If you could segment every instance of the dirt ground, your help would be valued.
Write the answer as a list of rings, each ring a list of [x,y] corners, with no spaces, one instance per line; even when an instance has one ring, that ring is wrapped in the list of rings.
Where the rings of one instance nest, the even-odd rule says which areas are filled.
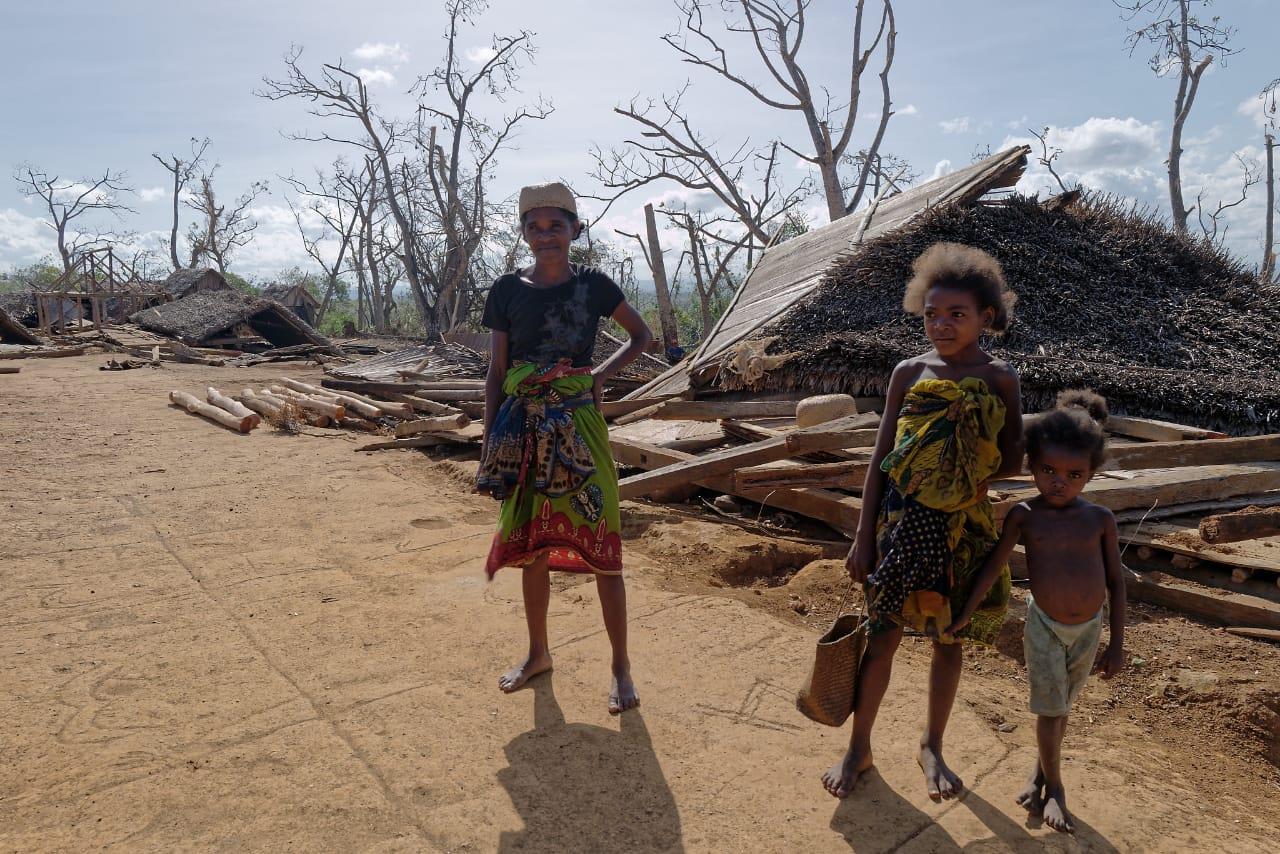
[[[1134,607],[1130,623],[1131,670],[1114,682],[1089,685],[1067,733],[1065,776],[1079,831],[1073,838],[1048,831],[1012,802],[1035,753],[1020,664],[1020,612],[1016,606],[998,647],[971,654],[948,736],[948,758],[970,787],[963,799],[930,803],[913,759],[925,695],[926,647],[905,642],[876,734],[877,770],[843,803],[826,796],[818,781],[849,735],[807,722],[793,708],[793,696],[840,589],[838,547],[765,538],[686,508],[626,505],[632,653],[644,705],[619,719],[606,714],[608,650],[591,581],[559,579],[551,610],[556,673],[512,697],[498,693],[495,677],[523,651],[519,576],[509,570],[487,585],[481,569],[492,530],[494,505],[466,491],[466,463],[441,462],[417,451],[353,453],[362,436],[332,431],[236,435],[167,406],[168,389],[238,388],[280,376],[319,376],[293,365],[234,370],[179,365],[106,374],[100,357],[26,361],[19,375],[0,376],[0,751],[0,850],[32,850],[659,851],[1275,851],[1280,820],[1280,651],[1152,608]]]

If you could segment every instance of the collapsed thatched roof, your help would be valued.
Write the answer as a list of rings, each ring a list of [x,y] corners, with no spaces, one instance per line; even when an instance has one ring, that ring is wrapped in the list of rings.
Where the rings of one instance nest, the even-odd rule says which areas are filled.
[[[956,241],[983,248],[1000,261],[1019,300],[1009,333],[990,342],[989,351],[1011,362],[1020,372],[1026,409],[1044,408],[1061,389],[1088,385],[1109,398],[1114,411],[1180,420],[1242,432],[1280,429],[1280,369],[1275,362],[1275,330],[1280,327],[1280,294],[1265,291],[1243,264],[1202,242],[1179,238],[1160,222],[1105,198],[1084,199],[1063,207],[1016,196],[999,205],[947,206],[932,210],[913,223],[864,244],[857,253],[834,264],[817,290],[753,337],[774,338],[767,352],[786,358],[754,383],[723,370],[717,381],[726,389],[845,391],[856,394],[882,394],[895,362],[929,349],[919,319],[906,314],[900,303],[912,260],[937,241]]]
[[[317,309],[320,304],[319,300],[301,285],[292,285],[281,283],[266,286],[261,292],[264,297],[275,300],[283,305],[290,306],[308,304]]]
[[[827,270],[840,258],[854,251],[856,247],[913,220],[934,206],[950,202],[969,204],[995,189],[1012,187],[1022,175],[1030,148],[1015,146],[944,176],[874,201],[866,208],[767,249],[738,290],[729,307],[693,355],[659,379],[630,395],[636,397],[681,393],[714,369],[724,353],[738,342],[756,333],[761,327],[784,314],[818,286]]]
[[[217,270],[210,268],[175,269],[167,278],[162,285],[163,290],[174,298],[179,299],[192,293],[202,291],[212,291],[231,290],[231,286]]]
[[[45,343],[35,335],[21,323],[14,320],[1,305],[0,307],[0,342],[39,345]]]
[[[621,379],[642,382],[651,381],[670,368],[669,364],[648,353],[641,353],[636,359],[625,367],[618,375]],[[618,350],[624,346],[624,342],[601,327],[597,333],[596,342],[593,352],[593,364],[598,366],[608,359]]]
[[[34,292],[29,290],[0,293],[0,309],[4,310],[12,321],[30,327],[35,327],[38,323],[38,317]]]
[[[240,323],[247,324],[259,335],[277,347],[310,344],[334,350],[333,344],[285,307],[271,300],[256,298],[231,290],[198,292],[179,300],[143,310],[131,316],[130,320],[145,329],[179,339],[190,344],[198,344],[227,332]]]

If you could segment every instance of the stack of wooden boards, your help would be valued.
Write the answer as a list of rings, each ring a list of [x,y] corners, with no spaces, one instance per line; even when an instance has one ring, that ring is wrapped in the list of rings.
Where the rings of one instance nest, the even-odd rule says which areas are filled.
[[[324,428],[350,429],[394,437],[357,447],[360,452],[396,448],[419,448],[440,445],[469,445],[478,443],[481,437],[479,425],[473,424],[468,414],[451,406],[409,394],[380,399],[347,389],[334,389],[282,377],[277,382],[258,389],[244,388],[237,394],[226,394],[215,388],[206,388],[203,399],[181,391],[169,392],[170,402],[206,419],[239,432],[248,433],[264,420],[278,427],[287,428],[301,424]]]
[[[1107,423],[1112,436],[1109,463],[1086,489],[1086,498],[1115,512],[1121,525],[1126,564],[1162,572],[1135,573],[1130,580],[1134,597],[1181,610],[1223,624],[1280,630],[1280,496],[1280,434],[1237,438],[1198,428],[1147,419],[1113,416]],[[795,401],[666,400],[638,406],[634,416],[618,418],[610,436],[615,458],[622,466],[643,470],[620,481],[622,498],[659,496],[696,485],[818,520],[851,537],[862,511],[860,495],[880,419],[873,410],[800,430],[785,414]],[[998,518],[1036,493],[1029,476],[993,482],[990,492]],[[859,409],[875,407],[876,400],[859,401]]]

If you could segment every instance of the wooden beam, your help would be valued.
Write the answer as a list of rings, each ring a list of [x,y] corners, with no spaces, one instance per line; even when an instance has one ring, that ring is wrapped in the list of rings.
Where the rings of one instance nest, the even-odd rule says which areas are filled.
[[[1107,469],[1125,469],[1129,470],[1226,464],[1254,461],[1280,460],[1280,433],[1260,436],[1206,440],[1199,439],[1140,443],[1109,448]]]
[[[744,446],[712,453],[624,479],[620,482],[620,498],[632,498],[653,491],[730,473],[736,469],[786,458],[807,451],[854,447],[874,441],[875,430],[860,429],[871,419],[879,420],[874,414],[855,415]]]
[[[1213,439],[1225,438],[1227,434],[1195,427],[1152,419],[1112,415],[1107,418],[1104,427],[1109,433],[1154,441],[1169,441]]]
[[[69,348],[29,350],[17,352],[0,352],[0,359],[6,360],[32,358],[51,358],[80,356],[85,354],[87,348],[81,347]]]
[[[1204,542],[1200,537],[1197,525],[1192,521],[1171,520],[1163,522],[1147,522],[1140,525],[1128,524],[1119,526],[1121,542],[1163,550],[1178,556],[1186,556],[1226,566],[1280,572],[1280,538],[1241,542],[1219,545]]]
[[[1147,470],[1136,472],[1134,478],[1122,480],[1094,479],[1086,488],[1083,494],[1086,499],[1115,511],[1200,501],[1211,501],[1280,488],[1280,462],[1267,461],[1229,465],[1217,465],[1188,468]],[[1023,482],[1002,481],[991,484],[992,490],[1003,495],[995,507],[997,519],[1002,519],[1013,506],[1036,495],[1036,490]]]
[[[1205,517],[1200,521],[1199,530],[1202,539],[1209,543],[1224,543],[1235,542],[1280,534],[1280,508],[1249,508],[1244,510]],[[1276,562],[1280,566],[1280,558]]]
[[[855,497],[820,489],[778,489],[765,494],[739,495],[756,502],[821,521],[850,537],[855,534],[861,510],[861,500]],[[610,441],[615,460],[622,465],[649,470],[672,466],[701,459],[693,455],[657,446],[611,437]],[[736,494],[731,477],[721,475],[682,481],[681,485],[692,482],[709,489],[729,494]]]
[[[371,451],[393,449],[429,447],[454,443],[450,439],[440,436],[418,436],[414,437],[375,442],[355,448],[356,451]]]
[[[447,432],[467,427],[470,423],[469,417],[462,413],[451,416],[441,416],[402,422],[395,427],[395,435],[400,438],[412,436],[424,433],[436,433]]]
[[[21,370],[21,366],[0,366],[0,374],[18,374]]]
[[[1213,588],[1204,592],[1187,582],[1178,582],[1164,576],[1158,581],[1147,575],[1126,571],[1126,590],[1130,598],[1189,614],[1218,625],[1239,626],[1280,629],[1280,606],[1263,598]]]
[[[739,469],[732,474],[735,489],[749,491],[765,489],[810,487],[860,490],[864,484],[869,463],[869,456],[864,454],[862,459],[827,463],[801,463],[789,465],[756,466]]]
[[[1280,630],[1276,629],[1268,629],[1230,626],[1226,628],[1225,631],[1234,635],[1253,639],[1266,640],[1280,643]]]
[[[663,420],[682,420],[715,421],[723,419],[739,419],[785,417],[794,417],[796,409],[796,401],[722,401],[712,400],[672,400],[667,402],[650,417]]]
[[[1190,516],[1218,512],[1226,512],[1252,506],[1267,507],[1280,505],[1280,492],[1270,492],[1254,495],[1246,495],[1235,498],[1211,501],[1180,503],[1157,507],[1153,510],[1149,508],[1122,511],[1115,514],[1117,521],[1121,524],[1144,521],[1154,521],[1181,516]]]
[[[628,399],[613,401],[605,401],[600,404],[600,411],[607,421],[625,416],[643,409],[659,405],[669,399],[668,397]]]

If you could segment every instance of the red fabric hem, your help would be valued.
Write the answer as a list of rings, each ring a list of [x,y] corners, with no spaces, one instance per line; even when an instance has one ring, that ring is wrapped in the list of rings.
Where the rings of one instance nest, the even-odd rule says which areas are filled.
[[[515,531],[504,542],[500,531],[495,535],[484,570],[490,579],[502,566],[521,566],[544,554],[548,556],[548,567],[553,570],[584,573],[618,574],[622,573],[621,534],[608,532],[602,519],[594,530],[587,525],[575,526],[567,514],[551,512],[548,503],[543,513]]]

